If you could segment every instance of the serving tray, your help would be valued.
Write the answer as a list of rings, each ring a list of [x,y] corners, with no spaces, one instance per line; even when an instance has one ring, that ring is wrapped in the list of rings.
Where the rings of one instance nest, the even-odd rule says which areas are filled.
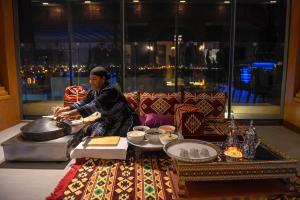
[[[169,143],[164,146],[163,148],[167,155],[174,159],[181,161],[188,162],[206,162],[211,161],[217,158],[221,151],[219,147],[214,144],[205,141],[192,139],[183,139],[181,140],[176,140]],[[195,153],[196,150],[199,153]]]

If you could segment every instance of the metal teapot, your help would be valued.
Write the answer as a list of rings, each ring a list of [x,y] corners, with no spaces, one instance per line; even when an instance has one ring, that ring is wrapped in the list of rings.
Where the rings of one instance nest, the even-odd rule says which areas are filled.
[[[253,125],[253,120],[251,120],[248,130],[246,130],[243,136],[243,140],[244,140],[242,144],[243,156],[244,158],[249,159],[253,159],[255,156],[256,150],[260,143],[261,143],[261,139],[257,136],[255,129]]]
[[[233,117],[232,118],[230,124],[228,127],[228,135],[226,139],[225,146],[226,147],[239,146],[239,141],[237,136],[239,132],[239,130],[235,123],[235,121]]]

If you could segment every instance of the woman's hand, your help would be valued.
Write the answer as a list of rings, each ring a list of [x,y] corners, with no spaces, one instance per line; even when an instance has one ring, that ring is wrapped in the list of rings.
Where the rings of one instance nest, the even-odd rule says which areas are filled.
[[[54,117],[58,117],[61,113],[66,112],[71,110],[71,108],[69,106],[65,107],[60,107],[56,106],[58,107],[53,107],[52,109]]]
[[[56,117],[56,118],[58,121],[63,120],[71,119],[70,118],[71,116],[69,111],[65,112],[60,112]]]
[[[75,115],[71,117],[70,120],[78,120],[82,118],[82,116],[80,115]]]
[[[77,109],[69,111],[61,112],[57,115],[57,120],[73,120],[75,118],[79,118],[77,117],[81,114],[77,111]]]

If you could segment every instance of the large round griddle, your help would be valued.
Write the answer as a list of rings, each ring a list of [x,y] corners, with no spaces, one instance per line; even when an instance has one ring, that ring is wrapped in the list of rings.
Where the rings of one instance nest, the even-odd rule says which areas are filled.
[[[21,134],[25,140],[42,141],[46,141],[56,139],[64,136],[70,134],[71,130],[71,126],[68,124],[64,122],[58,122],[52,119],[46,118],[42,118],[35,120],[26,125],[21,128]]]

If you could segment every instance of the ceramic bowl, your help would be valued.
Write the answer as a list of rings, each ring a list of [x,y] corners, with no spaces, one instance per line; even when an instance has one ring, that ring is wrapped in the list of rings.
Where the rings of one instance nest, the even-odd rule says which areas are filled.
[[[143,131],[129,131],[131,132],[127,132],[127,139],[134,143],[139,144],[137,143],[141,143],[144,140],[145,136],[145,132]]]
[[[134,126],[133,129],[135,131],[144,131],[145,133],[145,131],[150,129],[150,127],[146,126]]]
[[[174,134],[166,133],[162,134],[160,134],[159,137],[160,141],[162,144],[166,144],[174,140],[178,139],[178,135]]]
[[[164,126],[160,126],[159,129],[163,130],[167,133],[171,133],[171,134],[175,132],[175,126],[169,125],[162,125]]]
[[[144,132],[146,132],[145,138],[146,136],[146,138],[149,142],[150,143],[159,144],[160,142],[159,136],[160,134],[164,134],[165,132],[164,130],[156,128],[152,128],[150,129]]]

